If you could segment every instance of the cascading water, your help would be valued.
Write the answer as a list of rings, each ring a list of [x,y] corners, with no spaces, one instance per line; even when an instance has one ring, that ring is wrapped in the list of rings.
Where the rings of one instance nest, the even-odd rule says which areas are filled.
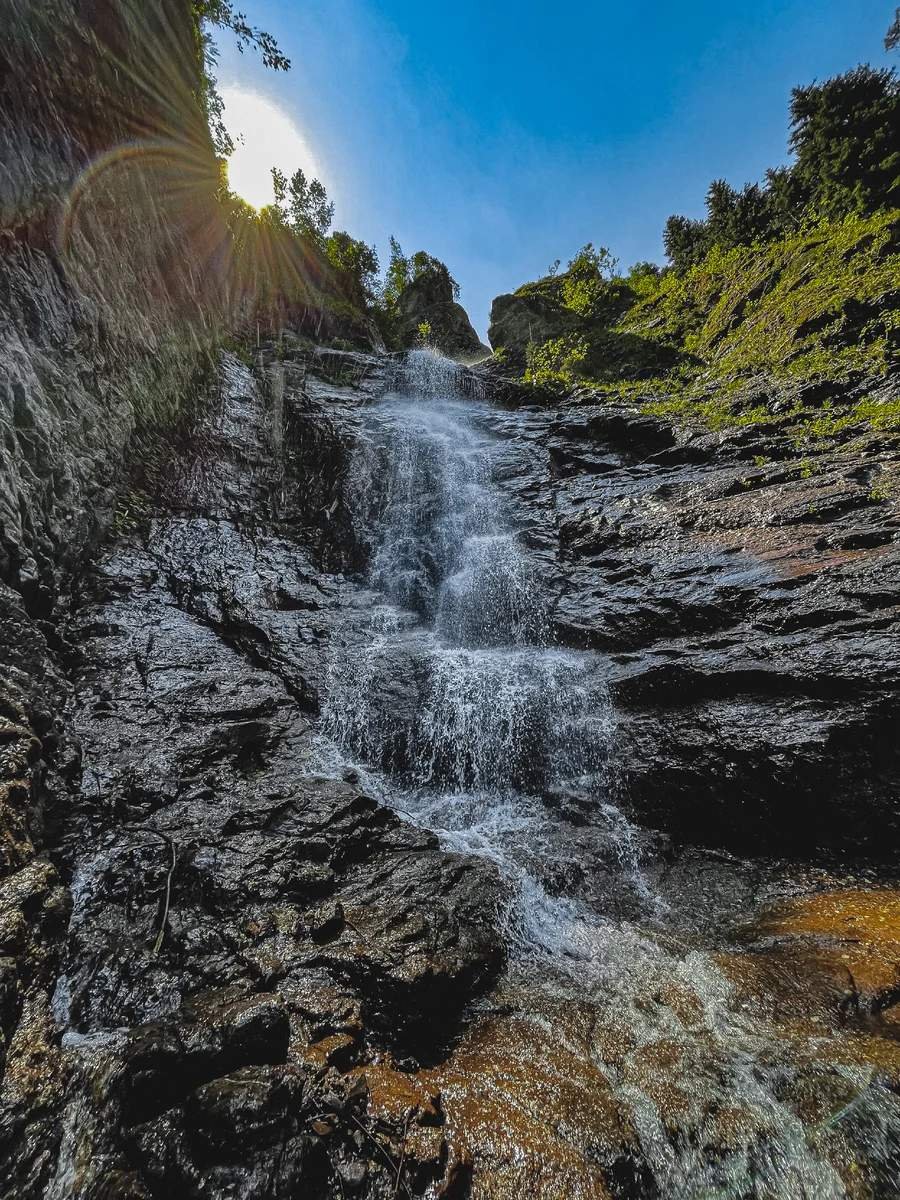
[[[580,929],[569,945],[562,925],[572,926],[575,905],[548,894],[540,879],[554,853],[541,795],[550,789],[569,786],[603,795],[613,724],[606,688],[594,656],[556,649],[550,643],[547,606],[538,576],[506,518],[491,473],[496,440],[482,426],[490,407],[480,397],[463,393],[464,376],[453,364],[428,350],[411,353],[394,387],[373,412],[370,437],[357,456],[351,487],[359,526],[370,539],[370,618],[360,640],[341,649],[332,657],[323,727],[339,745],[370,765],[390,770],[389,800],[440,834],[450,847],[492,857],[515,888],[509,924],[517,950],[528,955],[546,941],[554,958],[583,954]],[[611,853],[633,869],[624,886],[644,888],[623,816],[607,804]],[[407,675],[410,691],[405,705],[373,681],[399,671]]]
[[[491,408],[452,363],[425,350],[409,355],[393,386],[370,411],[349,487],[361,535],[369,544],[369,572],[342,643],[333,647],[322,727],[340,753],[367,773],[366,783],[406,816],[436,831],[450,849],[490,857],[509,881],[513,898],[508,916],[511,973],[531,987],[589,1000],[603,1020],[627,1025],[627,1054],[615,1065],[600,1057],[595,1063],[629,1112],[658,1195],[686,1200],[833,1200],[854,1195],[823,1149],[823,1129],[805,1125],[781,1098],[787,1061],[774,1033],[750,1021],[734,1002],[733,987],[709,953],[665,934],[666,908],[644,876],[637,832],[612,801],[615,725],[599,657],[553,647],[544,583],[512,527],[491,474],[498,442],[491,432]],[[900,1107],[896,1097],[870,1087],[865,1068],[845,1064],[835,1068],[859,1097],[842,1131],[856,1121],[876,1178],[888,1171],[900,1144]],[[552,797],[573,792],[591,805],[592,853],[605,860],[608,896],[582,896],[559,882],[580,877],[562,823],[552,820]],[[690,1075],[675,1137],[653,1091],[635,1081],[631,1067],[641,1056],[675,1044]],[[715,1140],[721,1112],[745,1113],[748,1132],[723,1149]],[[646,1000],[674,987],[692,998],[688,1014]],[[631,920],[621,918],[622,895],[631,899]]]

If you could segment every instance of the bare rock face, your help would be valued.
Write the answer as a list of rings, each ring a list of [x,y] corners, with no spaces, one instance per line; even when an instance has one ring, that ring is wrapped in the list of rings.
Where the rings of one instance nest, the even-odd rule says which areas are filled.
[[[573,331],[578,325],[577,315],[548,299],[536,294],[526,295],[509,294],[497,297],[492,305],[488,335],[490,343],[495,351],[504,350],[510,363],[524,365],[527,346],[532,343],[538,345]]]

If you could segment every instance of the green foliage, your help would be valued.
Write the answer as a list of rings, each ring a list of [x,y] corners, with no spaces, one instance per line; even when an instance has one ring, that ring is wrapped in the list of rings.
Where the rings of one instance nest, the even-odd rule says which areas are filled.
[[[534,385],[549,388],[571,386],[581,375],[589,350],[587,339],[581,334],[571,334],[539,344],[530,343],[526,351],[526,362],[525,381]]]
[[[635,296],[644,297],[651,295],[658,291],[665,272],[656,264],[648,261],[639,261],[632,266],[623,281]]]
[[[396,238],[392,235],[390,239],[390,256],[382,291],[384,303],[389,308],[393,308],[409,281],[411,276],[410,264]]]
[[[423,321],[418,324],[417,329],[419,341],[424,345],[426,345],[430,342],[432,335],[432,325],[427,321]]]
[[[788,425],[798,443],[848,436],[859,428],[900,433],[900,400],[879,396],[807,409],[784,397],[797,394],[797,386],[822,379],[852,384],[886,377],[900,366],[900,210],[823,222],[776,241],[726,249],[715,245],[700,262],[682,275],[637,264],[624,279],[609,281],[627,289],[632,301],[626,312],[613,321],[583,321],[572,334],[528,348],[525,380],[539,386],[563,388],[589,381],[609,398],[639,403],[655,414],[719,429],[759,424]],[[545,279],[522,290],[562,300],[561,285]],[[765,381],[765,394],[783,397],[778,405],[760,402],[760,379]]]
[[[604,309],[608,307],[611,298],[609,285],[613,278],[618,262],[606,247],[595,248],[588,242],[569,263],[566,272],[561,278],[561,295],[564,306],[584,318],[599,318]]]
[[[589,242],[570,260],[564,273],[557,274],[558,262],[552,264],[549,274],[541,280],[527,284],[517,290],[517,295],[534,295],[559,305],[589,324],[608,324],[617,318],[635,298],[628,282],[616,274],[618,261],[606,247],[596,248]],[[644,264],[644,268],[652,272],[659,272],[652,264]]]
[[[517,295],[540,298],[547,314],[547,328],[574,325],[573,332],[527,347],[525,379],[533,384],[560,389],[588,380],[609,399],[622,398],[658,414],[718,429],[767,423],[785,429],[798,445],[847,436],[864,429],[900,433],[900,399],[887,399],[883,388],[864,398],[804,407],[802,384],[821,380],[857,385],[888,377],[900,367],[900,87],[895,72],[862,66],[834,78],[794,90],[791,105],[791,164],[768,171],[763,184],[749,183],[738,191],[721,178],[709,185],[704,221],[673,215],[666,224],[664,242],[670,269],[639,262],[622,278],[609,251],[586,246],[559,275],[557,262],[545,278],[518,289]],[[885,40],[889,49],[900,45],[900,8]],[[780,396],[778,403],[759,400],[761,394]]]
[[[821,224],[777,242],[728,250],[714,247],[702,262],[681,276],[674,273],[662,277],[658,291],[635,306],[620,327],[680,349],[695,357],[720,379],[765,374],[803,379],[816,377],[853,378],[884,375],[896,361],[900,280],[896,247],[900,230],[900,212]]]
[[[866,397],[848,406],[837,406],[832,402],[826,402],[822,408],[802,422],[801,437],[807,441],[838,437],[846,431],[866,427],[880,432],[893,433],[900,432],[900,397],[888,398]]]
[[[748,184],[740,191],[735,190],[722,178],[711,183],[706,199],[707,217],[707,236],[711,245],[718,245],[726,249],[764,239],[778,232],[778,224],[768,194],[756,184]]]
[[[610,279],[615,276],[618,265],[618,259],[614,257],[609,249],[603,246],[595,248],[592,243],[587,243],[568,264],[567,273],[570,277],[578,279]]]
[[[290,69],[291,62],[280,50],[274,37],[265,31],[248,24],[245,14],[237,11],[229,0],[193,0],[193,10],[195,18],[198,22],[228,29],[235,35],[238,49],[242,54],[248,46],[261,54],[263,65],[270,69],[286,71]]]
[[[376,250],[360,240],[355,239],[343,231],[336,231],[326,239],[325,246],[328,259],[341,276],[350,298],[362,308],[375,302],[379,262]]]
[[[411,283],[427,274],[433,274],[445,281],[454,299],[458,299],[460,290],[457,281],[451,276],[446,264],[424,251],[417,251],[407,259],[396,237],[390,236],[390,257],[382,289],[382,300],[389,309],[395,307],[401,295]]]
[[[276,218],[293,231],[297,236],[309,238],[319,243],[323,243],[333,220],[334,204],[328,201],[326,190],[318,179],[307,180],[305,172],[299,167],[289,179],[276,167],[271,168],[275,201]]]
[[[263,30],[249,25],[244,14],[236,11],[228,0],[192,0],[192,13],[199,43],[199,51],[202,62],[202,75],[203,93],[201,98],[215,151],[222,158],[228,158],[234,151],[234,142],[224,122],[224,103],[217,87],[216,70],[218,59],[218,50],[210,32],[211,27],[229,29],[235,36],[238,50],[243,53],[247,46],[261,53],[263,65],[271,69],[286,71],[290,69],[290,60],[279,50],[275,37]]]
[[[768,170],[765,185],[750,183],[739,191],[720,178],[711,184],[706,197],[707,217],[701,221],[675,215],[668,219],[664,233],[665,252],[675,271],[683,274],[699,264],[714,247],[730,249],[783,238],[824,217],[835,220],[854,214],[870,214],[900,206],[900,84],[894,71],[862,66],[826,81],[794,89],[792,94],[790,148],[794,155],[793,165]]]

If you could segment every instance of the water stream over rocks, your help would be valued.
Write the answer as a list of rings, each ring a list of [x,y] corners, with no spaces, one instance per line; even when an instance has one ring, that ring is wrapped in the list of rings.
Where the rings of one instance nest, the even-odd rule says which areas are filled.
[[[763,855],[760,830],[798,828],[797,781],[828,752],[854,791],[830,796],[827,837],[860,836],[848,813],[891,820],[877,730],[891,715],[893,626],[884,617],[891,562],[881,542],[835,569],[850,617],[822,638],[809,592],[743,550],[708,549],[708,527],[723,505],[731,541],[730,497],[745,468],[720,445],[677,453],[668,465],[611,448],[621,413],[503,406],[471,374],[426,351],[395,359],[283,344],[264,347],[252,367],[226,354],[217,395],[79,583],[59,632],[66,684],[35,637],[21,637],[25,679],[59,681],[60,753],[45,825],[53,859],[27,859],[5,895],[0,932],[17,971],[3,1085],[1,1192],[51,1200],[408,1197],[512,1200],[894,1200],[900,1168],[900,892],[876,866]],[[654,446],[670,435],[635,415],[626,435]],[[18,760],[27,764],[38,741],[14,722]],[[716,622],[716,635],[684,635],[700,618]],[[869,612],[852,589],[883,599]]]
[[[608,664],[601,654],[554,646],[547,581],[523,544],[494,477],[500,444],[494,410],[466,375],[436,354],[412,353],[381,399],[368,412],[346,485],[359,536],[368,547],[368,573],[353,603],[356,619],[331,646],[323,710],[324,762],[344,759],[380,800],[438,836],[447,848],[495,863],[509,889],[503,920],[509,951],[508,973],[497,994],[523,1024],[515,1053],[538,1075],[537,1061],[561,1047],[584,1065],[582,1105],[600,1104],[596,1083],[605,1084],[631,1132],[632,1159],[614,1169],[629,1194],[696,1200],[833,1200],[856,1195],[854,1176],[867,1179],[865,1195],[895,1195],[900,1177],[900,1101],[864,1061],[842,1060],[800,1065],[790,1040],[752,1009],[732,963],[685,934],[654,881],[652,845],[617,805],[616,721],[607,686]],[[578,797],[592,830],[592,862],[577,862],[567,825],[554,811],[559,794]],[[596,1195],[588,1173],[550,1181],[538,1171],[538,1194]],[[818,1120],[810,1121],[798,1112],[795,1091],[819,1093]],[[571,1122],[579,1117],[563,1108],[556,1136]],[[538,1031],[537,1052],[522,1028]],[[579,886],[592,872],[601,885]]]
[[[412,353],[386,397],[371,411],[371,429],[354,460],[349,483],[358,527],[370,545],[368,625],[361,640],[336,649],[330,662],[322,729],[361,762],[387,770],[380,791],[385,800],[437,833],[449,848],[489,858],[512,886],[508,928],[516,955],[546,954],[552,966],[564,969],[584,959],[586,930],[592,918],[568,897],[550,894],[545,882],[566,846],[553,847],[554,829],[542,797],[559,789],[592,797],[597,825],[606,826],[608,849],[619,870],[618,886],[652,900],[639,864],[631,825],[606,796],[610,789],[615,724],[599,656],[553,647],[542,580],[517,539],[491,475],[497,440],[490,432],[490,407],[482,396],[462,394],[465,377],[455,365],[427,350]],[[414,700],[405,712],[373,685],[373,678],[399,670],[413,680]]]

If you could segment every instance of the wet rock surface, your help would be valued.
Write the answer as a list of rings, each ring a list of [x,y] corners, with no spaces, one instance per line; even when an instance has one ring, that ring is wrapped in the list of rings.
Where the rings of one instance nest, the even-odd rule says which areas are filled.
[[[728,847],[735,852],[809,853],[833,848],[892,858],[898,832],[896,727],[900,716],[900,452],[896,438],[872,432],[850,441],[799,448],[768,425],[713,433],[681,427],[618,404],[597,404],[587,392],[558,407],[519,407],[497,426],[509,440],[499,481],[516,507],[523,535],[545,565],[545,579],[554,596],[553,623],[560,645],[595,649],[605,657],[617,716],[616,750],[624,800],[640,820],[689,841]]]
[[[491,439],[492,476],[538,594],[548,675],[534,675],[542,730],[549,697],[573,695],[575,718],[604,738],[602,772],[541,786],[551,742],[508,760],[533,790],[535,843],[521,856],[524,874],[543,892],[538,939],[524,955],[512,892],[525,886],[500,870],[476,839],[461,845],[428,826],[464,828],[465,797],[449,795],[444,811],[394,809],[322,744],[322,706],[335,686],[334,645],[367,653],[349,694],[389,716],[391,736],[372,763],[408,771],[435,641],[411,607],[380,648],[369,652],[373,532],[358,516],[390,502],[390,466],[378,423],[367,418],[397,365],[385,357],[265,346],[251,367],[226,357],[218,392],[155,490],[122,487],[116,537],[81,575],[66,612],[38,621],[10,588],[1,592],[5,699],[0,710],[0,1144],[3,1193],[24,1196],[891,1197],[900,1129],[900,941],[895,890],[878,863],[896,832],[896,446],[838,447],[799,464],[769,435],[687,435],[644,415],[575,398],[560,409],[479,404],[472,447]],[[489,679],[509,685],[529,622]],[[494,646],[493,611],[463,633]]]
[[[2,1013],[8,1036],[4,1085],[5,1187],[17,1195],[197,1195],[237,1188],[242,1196],[284,1194],[301,1185],[320,1195],[368,1181],[372,1195],[397,1171],[391,1159],[368,1165],[355,1140],[370,1140],[363,1093],[329,1092],[328,1076],[382,1054],[410,1062],[435,1056],[453,1035],[466,1004],[497,975],[504,953],[496,923],[503,890],[489,865],[442,851],[432,834],[410,827],[349,783],[319,775],[313,733],[327,641],[341,604],[342,578],[322,566],[353,547],[336,539],[344,446],[334,423],[344,404],[347,431],[383,364],[350,355],[274,366],[265,388],[235,359],[225,365],[220,397],[194,434],[192,451],[173,463],[159,501],[141,498],[132,528],[82,577],[72,615],[62,632],[70,686],[50,674],[48,649],[31,629],[20,653],[22,687],[49,686],[73,745],[69,778],[58,786],[51,837],[54,866],[37,858],[28,829],[41,815],[31,774],[46,769],[53,738],[39,742],[23,715],[10,708],[2,736],[12,802],[4,809],[6,858],[20,868],[4,884]],[[49,770],[40,794],[54,796]]]

